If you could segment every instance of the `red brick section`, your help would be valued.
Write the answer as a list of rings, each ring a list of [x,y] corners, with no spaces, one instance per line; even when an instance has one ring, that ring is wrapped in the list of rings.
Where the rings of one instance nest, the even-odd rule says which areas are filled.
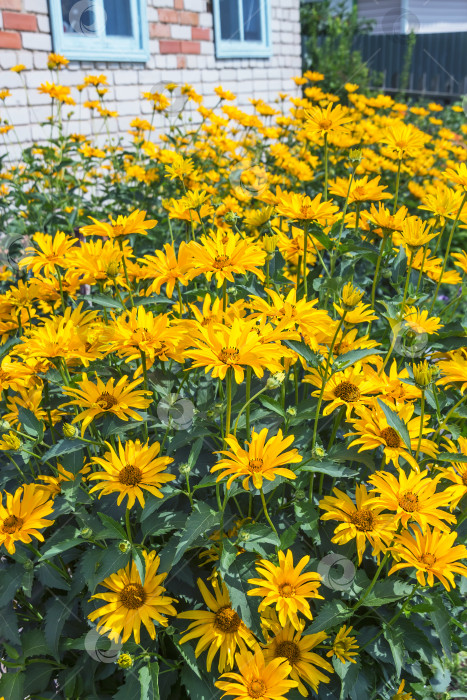
[[[199,17],[198,13],[192,12],[181,11],[179,14],[179,23],[188,25],[197,26],[199,22]]]
[[[13,30],[33,32],[37,31],[37,19],[35,15],[3,11],[3,26],[5,30]]]
[[[211,32],[209,28],[206,28],[192,27],[192,39],[195,40],[206,41],[210,41],[211,39]]]
[[[150,23],[149,30],[150,38],[171,38],[171,28],[169,25],[165,24],[154,23]]]
[[[22,9],[22,0],[0,0],[0,9],[6,9],[8,10],[19,11],[19,13]]]
[[[0,31],[0,48],[7,49],[21,49],[22,47],[21,35],[16,32],[8,32]]]
[[[184,0],[174,0],[174,8],[177,10],[183,10],[184,8]]]
[[[184,56],[177,56],[177,69],[182,69],[186,68],[187,62],[186,57]]]
[[[201,54],[201,46],[199,42],[191,41],[181,41],[181,53],[186,54]]]
[[[181,42],[172,40],[172,41],[161,40],[159,43],[159,50],[160,54],[174,54],[181,53]]]
[[[161,8],[158,11],[158,16],[159,22],[164,23],[168,23],[179,24],[179,14],[176,10]]]

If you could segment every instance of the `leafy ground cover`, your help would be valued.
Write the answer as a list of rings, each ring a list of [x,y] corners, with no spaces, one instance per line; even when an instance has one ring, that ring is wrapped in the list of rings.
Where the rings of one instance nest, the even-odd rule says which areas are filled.
[[[383,95],[368,97],[346,83],[343,95],[324,93],[318,72],[297,78],[303,97],[281,94],[271,106],[254,99],[252,114],[238,109],[230,92],[217,87],[218,106],[209,110],[190,85],[146,93],[150,118],[134,117],[131,144],[113,139],[105,76],[89,76],[74,93],[66,85],[66,59],[50,55],[51,81],[38,89],[51,97],[51,117],[44,126],[44,140],[24,150],[20,164],[2,163],[0,208],[4,250],[0,299],[2,418],[1,424],[0,609],[3,644],[0,694],[9,700],[214,699],[224,695],[238,699],[371,698],[404,700],[462,696],[464,669],[456,654],[465,647],[467,439],[465,427],[467,378],[464,231],[467,226],[467,130],[462,106],[408,106]],[[69,114],[91,115],[93,138],[72,132]],[[16,137],[7,116],[8,91],[1,92],[6,150]],[[167,123],[161,138],[153,128],[160,118]],[[185,119],[193,106],[199,119]]]

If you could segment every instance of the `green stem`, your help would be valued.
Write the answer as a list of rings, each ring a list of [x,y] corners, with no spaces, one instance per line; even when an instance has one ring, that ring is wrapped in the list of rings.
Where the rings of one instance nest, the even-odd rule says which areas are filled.
[[[307,300],[307,259],[308,235],[308,224],[307,220],[304,224],[303,237],[304,237],[303,244],[304,255],[303,256],[303,270],[304,290],[303,299]]]
[[[226,384],[227,406],[226,414],[225,433],[226,438],[230,433],[231,418],[232,400],[232,371],[233,371],[230,367],[227,371],[226,378]]]
[[[58,267],[56,267],[57,278],[59,283],[59,287],[61,300],[61,303],[63,314],[65,314],[66,308],[64,297],[62,281],[62,279],[60,271]]]
[[[129,279],[127,267],[125,254],[123,248],[123,242],[121,236],[118,239],[120,249],[122,253],[122,260],[125,278],[128,288],[131,308],[134,308],[134,302]]]
[[[431,439],[435,441],[442,430],[446,427],[451,416],[455,411],[467,398],[467,392],[450,410],[442,423],[438,428]]]
[[[133,543],[131,526],[130,519],[130,509],[126,507],[125,516],[125,520],[127,535],[128,539],[130,543]]]
[[[423,432],[424,421],[425,407],[425,391],[426,390],[422,389],[421,402],[420,426],[417,448],[415,456],[415,460],[418,460]]]
[[[324,193],[324,200],[327,201],[328,197],[328,135],[326,131],[324,134],[324,168],[325,172]]]
[[[246,437],[248,441],[250,438],[250,403],[249,403],[251,396],[251,386],[252,372],[252,368],[247,366],[246,381],[246,412],[245,416],[246,420]]]
[[[260,489],[260,494],[263,508],[266,519],[270,526],[277,536],[278,536],[277,530],[272,522],[267,509],[267,506],[262,487]]]
[[[396,181],[396,187],[392,215],[394,216],[395,213],[397,208],[398,197],[400,181],[401,166],[402,160],[400,157],[398,164],[397,176]]]

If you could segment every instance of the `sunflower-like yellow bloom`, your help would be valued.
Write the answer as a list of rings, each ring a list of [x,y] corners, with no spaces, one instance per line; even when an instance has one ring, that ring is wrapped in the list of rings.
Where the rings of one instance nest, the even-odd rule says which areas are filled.
[[[5,451],[14,451],[18,450],[21,446],[21,440],[14,432],[10,431],[10,432],[1,436],[0,441],[0,450]]]
[[[416,251],[438,235],[438,233],[431,233],[430,230],[431,227],[429,223],[422,221],[418,216],[410,216],[405,219],[402,225],[402,231],[400,235],[403,244],[412,252]]]
[[[143,489],[159,498],[163,498],[160,487],[176,477],[164,470],[174,460],[169,457],[157,457],[160,450],[160,443],[156,442],[149,446],[147,441],[144,445],[138,440],[128,440],[123,446],[119,437],[118,455],[110,443],[106,443],[109,448],[103,458],[95,457],[93,461],[105,470],[90,475],[87,479],[100,481],[89,492],[100,491],[99,497],[113,493],[118,493],[117,505],[120,505],[124,498],[127,497],[127,508],[132,508],[137,498],[143,509],[145,504]]]
[[[291,669],[289,663],[282,658],[277,658],[266,664],[263,654],[258,647],[254,653],[248,652],[236,654],[235,661],[240,673],[225,673],[215,684],[219,689],[225,691],[223,697],[227,695],[233,696],[234,700],[287,700],[287,694],[290,689],[297,687],[297,682],[293,680],[287,680]],[[223,682],[222,678],[230,679]]]
[[[421,204],[418,208],[422,210],[426,210],[439,217],[439,222],[442,227],[445,223],[445,218],[454,219],[461,206],[463,195],[462,191],[457,191],[451,189],[441,182],[437,182],[424,196]]]
[[[128,216],[118,215],[116,221],[110,216],[110,223],[106,222],[100,222],[92,217],[88,217],[95,223],[80,228],[80,232],[84,235],[95,235],[107,237],[111,239],[133,234],[140,234],[147,235],[147,230],[154,228],[157,224],[157,220],[145,220],[146,212],[144,211],[135,210]]]
[[[154,293],[159,294],[162,285],[166,284],[166,294],[170,300],[173,294],[176,283],[186,286],[196,273],[193,266],[192,257],[191,246],[182,240],[178,252],[178,256],[175,252],[174,246],[167,243],[164,246],[164,252],[160,250],[155,250],[155,256],[151,255],[147,255],[139,260],[143,267],[142,279],[151,279],[153,280],[146,291],[146,297]]]
[[[459,350],[448,353],[447,359],[439,360],[437,365],[443,376],[436,383],[441,386],[455,386],[457,382],[460,384],[459,391],[463,394],[467,387],[467,352],[464,348]]]
[[[326,656],[331,657],[335,654],[338,659],[343,663],[349,661],[352,663],[356,663],[356,659],[351,657],[358,656],[358,650],[359,646],[356,642],[356,638],[350,635],[353,628],[352,626],[347,627],[345,625],[341,627],[336,635],[332,644],[332,648],[327,652]]]
[[[327,496],[319,502],[319,507],[326,511],[321,517],[322,520],[337,520],[342,522],[336,527],[334,536],[331,541],[338,544],[345,544],[355,538],[360,566],[368,541],[373,548],[372,554],[378,558],[380,554],[391,542],[395,531],[394,519],[392,515],[382,513],[384,507],[375,496],[368,495],[365,484],[356,485],[356,506],[348,495],[337,488],[332,489],[335,496]]]
[[[121,250],[115,238],[105,241],[100,239],[83,241],[80,246],[73,247],[67,254],[67,266],[80,274],[82,284],[95,284],[102,281],[105,286],[115,284],[126,287],[122,264],[123,254],[128,259],[132,254],[132,250],[128,242],[124,241]]]
[[[166,589],[160,584],[167,577],[167,573],[157,573],[160,561],[155,551],[149,552],[143,551],[145,566],[145,576],[143,585],[135,561],[131,562],[124,568],[113,574],[99,584],[109,590],[92,596],[90,600],[103,600],[106,604],[89,614],[88,618],[92,621],[98,619],[97,630],[100,634],[108,635],[109,639],[117,643],[125,643],[133,634],[135,642],[139,645],[141,624],[145,626],[151,638],[155,640],[156,630],[153,620],[166,628],[168,624],[167,615],[176,615],[176,611],[172,604],[177,600],[163,595]]]
[[[37,249],[33,247],[26,248],[26,256],[19,261],[20,268],[25,267],[30,271],[36,274],[42,271],[47,275],[54,274],[56,267],[65,267],[67,254],[70,250],[78,241],[78,240],[58,230],[54,236],[48,234],[36,233],[32,238],[37,245]]]
[[[339,177],[330,185],[329,192],[331,193],[348,199],[349,204],[358,202],[375,201],[392,198],[391,194],[383,191],[388,187],[379,184],[381,178],[378,176],[369,181],[368,176],[364,176],[363,178],[355,179],[350,183],[350,178],[343,178]],[[349,191],[349,184],[350,186],[350,194]]]
[[[360,445],[359,451],[370,450],[382,447],[386,464],[393,463],[395,467],[399,468],[399,458],[405,459],[415,471],[419,471],[418,463],[411,454],[398,432],[388,424],[387,419],[380,405],[376,403],[370,407],[360,406],[355,410],[359,417],[352,420],[353,431],[345,434],[345,437],[358,435],[349,445]],[[415,409],[414,403],[397,406],[397,411],[409,434],[411,450],[416,451],[418,447],[418,443],[421,427],[421,416],[412,417]],[[432,457],[436,456],[438,449],[435,442],[422,437],[420,444],[420,451]],[[426,425],[430,419],[430,415],[424,415],[422,431],[422,435],[430,434],[434,430]]]
[[[147,390],[134,390],[143,380],[139,378],[129,383],[127,375],[122,376],[116,384],[112,376],[105,385],[99,377],[96,384],[90,381],[84,372],[81,381],[77,383],[79,388],[65,386],[61,388],[66,395],[73,397],[72,400],[60,406],[76,405],[83,410],[74,417],[72,423],[82,420],[82,436],[87,426],[98,416],[109,413],[113,414],[122,420],[126,421],[130,418],[141,421],[141,417],[134,409],[143,410],[151,404],[152,399],[144,397],[153,393]]]
[[[398,121],[388,126],[386,131],[381,140],[384,143],[386,143],[398,159],[402,159],[405,157],[414,157],[419,154],[421,150],[429,139],[429,135],[421,131],[409,123]]]
[[[405,685],[405,680],[404,678],[401,682],[397,691],[391,698],[391,700],[414,700],[412,695],[410,692],[406,692],[404,691]]]
[[[276,211],[278,215],[297,221],[312,221],[324,226],[333,224],[338,218],[337,213],[339,209],[332,201],[321,201],[322,195],[320,194],[316,195],[313,200],[307,195],[295,192],[283,193],[278,199],[276,206]]]
[[[235,283],[233,274],[244,275],[248,272],[252,272],[263,282],[264,274],[260,268],[264,266],[266,259],[266,253],[263,248],[251,239],[242,239],[240,235],[219,229],[210,236],[201,236],[201,243],[195,242],[191,243],[191,251],[193,255],[194,272],[198,275],[204,273],[209,282],[215,276],[217,283],[217,287],[221,287],[225,280]]]
[[[400,470],[397,478],[389,472],[377,471],[369,477],[368,481],[374,487],[371,492],[379,495],[379,504],[384,505],[385,509],[394,513],[394,522],[401,523],[404,529],[412,522],[416,522],[424,533],[429,525],[447,532],[451,529],[444,521],[452,524],[456,522],[456,517],[440,509],[449,505],[449,501],[446,492],[435,492],[442,475],[440,474],[435,477],[430,477],[428,471],[421,472],[413,470],[407,476],[404,471]]]
[[[212,370],[212,377],[224,379],[229,367],[233,369],[236,382],[241,383],[244,378],[244,368],[250,366],[258,377],[262,377],[265,369],[276,373],[283,369],[280,360],[285,356],[289,355],[288,349],[275,342],[262,342],[256,330],[254,321],[246,321],[235,318],[231,327],[223,325],[202,326],[198,325],[194,330],[196,335],[192,342],[195,348],[185,350],[184,355],[194,360],[193,367],[205,367],[206,373]]]
[[[364,295],[364,292],[353,285],[352,282],[347,282],[344,286],[341,293],[340,299],[343,306],[346,311],[354,309],[361,301]]]
[[[439,317],[430,317],[427,309],[421,310],[414,306],[407,306],[404,310],[404,322],[416,333],[438,334],[437,331],[445,326],[441,323]]]
[[[258,587],[248,591],[248,596],[259,596],[263,598],[258,608],[259,613],[269,606],[274,605],[278,615],[280,624],[284,626],[288,619],[296,630],[301,630],[302,626],[297,613],[300,613],[310,620],[313,619],[308,599],[324,599],[318,592],[321,581],[321,575],[315,572],[301,573],[310,560],[310,556],[304,556],[294,568],[293,555],[290,549],[286,553],[279,551],[278,555],[279,563],[278,567],[268,560],[261,559],[256,569],[262,578],[249,579],[247,582]]]
[[[445,178],[456,184],[460,186],[464,192],[467,192],[467,165],[463,162],[457,164],[454,168],[447,168],[444,174]]]
[[[53,512],[53,501],[49,498],[49,494],[34,484],[25,484],[17,489],[14,494],[5,491],[6,502],[3,506],[3,496],[0,491],[0,544],[4,545],[9,554],[14,554],[16,550],[15,542],[30,543],[33,536],[40,541],[45,541],[40,530],[53,525],[54,521],[45,518]]]
[[[275,620],[270,626],[272,633],[266,645],[263,645],[263,652],[266,662],[270,662],[277,658],[285,658],[291,667],[290,678],[298,683],[298,691],[304,698],[309,695],[303,681],[310,686],[317,692],[320,682],[328,683],[330,679],[323,671],[333,673],[334,669],[324,658],[317,653],[312,651],[317,645],[322,643],[328,636],[324,631],[314,634],[302,635],[302,631],[296,631],[289,621],[282,627],[275,615]]]
[[[352,117],[349,113],[348,109],[339,104],[331,105],[323,108],[317,106],[310,109],[304,110],[304,114],[307,131],[321,135],[331,133],[340,133],[350,128],[345,125],[352,121]]]
[[[302,462],[302,458],[295,448],[286,452],[284,451],[294,442],[294,436],[290,435],[284,438],[281,430],[266,441],[269,429],[265,428],[257,434],[253,428],[251,440],[247,445],[248,449],[243,449],[233,435],[228,436],[224,439],[231,450],[218,451],[225,457],[211,468],[211,472],[223,470],[217,477],[217,482],[229,475],[226,489],[230,489],[232,483],[235,479],[243,477],[242,485],[244,489],[249,490],[249,481],[251,477],[254,488],[262,488],[264,478],[272,482],[279,475],[290,479],[296,479],[296,474],[283,465]]]
[[[420,585],[424,587],[427,583],[431,588],[434,584],[434,577],[438,578],[446,589],[455,588],[454,573],[460,574],[467,577],[467,567],[459,561],[467,558],[467,548],[463,545],[453,546],[457,536],[456,532],[447,533],[435,528],[431,531],[428,527],[426,532],[422,533],[417,529],[412,533],[408,531],[395,536],[395,544],[388,549],[395,554],[396,563],[390,570],[388,575],[407,567],[416,568],[416,576]]]
[[[350,420],[353,410],[366,405],[373,405],[375,401],[374,395],[379,392],[379,382],[377,377],[368,376],[362,367],[361,363],[356,363],[354,366],[333,374],[326,383],[323,394],[323,401],[327,403],[323,411],[324,416],[328,415],[341,406],[346,406],[346,419]],[[320,388],[310,394],[319,398],[323,381],[321,373],[314,369],[304,377],[304,381]]]
[[[207,661],[207,670],[210,671],[214,658],[219,650],[218,668],[220,672],[233,667],[235,653],[238,647],[243,653],[247,650],[247,646],[252,647],[256,646],[256,641],[237,613],[232,607],[228,591],[222,579],[213,589],[215,595],[212,595],[202,580],[198,579],[198,586],[209,611],[197,610],[183,612],[178,614],[179,619],[195,620],[188,627],[185,634],[180,640],[180,645],[189,640],[199,638],[195,651],[196,658],[208,648]]]
[[[467,461],[460,461],[456,462],[453,458],[453,461],[449,467],[438,467],[443,479],[446,479],[454,484],[445,490],[446,498],[449,503],[451,512],[455,509],[461,500],[467,493]],[[457,448],[453,440],[446,438],[443,445],[447,451],[456,454],[467,456],[467,438],[461,436],[457,440]]]
[[[368,212],[362,212],[362,217],[376,226],[375,231],[378,235],[382,236],[390,232],[397,231],[402,231],[402,225],[408,213],[407,207],[401,206],[394,215],[380,202],[377,210],[374,204],[371,204],[370,211]]]

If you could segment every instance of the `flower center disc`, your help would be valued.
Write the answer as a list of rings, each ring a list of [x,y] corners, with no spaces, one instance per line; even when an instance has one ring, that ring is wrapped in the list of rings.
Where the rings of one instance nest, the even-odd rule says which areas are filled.
[[[293,642],[289,641],[281,641],[277,646],[275,652],[275,657],[285,657],[292,664],[296,662],[300,659],[300,650],[297,644]]]
[[[12,534],[20,530],[23,524],[23,519],[18,517],[14,515],[11,515],[3,521],[2,530],[3,534]]]
[[[437,559],[434,555],[429,553],[425,553],[420,557],[420,561],[424,564],[429,567],[433,566]]]
[[[235,347],[223,347],[220,353],[219,358],[223,363],[230,364],[234,363],[237,361],[239,353],[239,349]]]
[[[229,257],[224,255],[220,256],[216,256],[214,260],[213,265],[216,269],[221,269],[228,265],[229,261]]]
[[[223,606],[216,612],[214,623],[215,627],[225,633],[232,633],[237,632],[241,624],[241,620],[238,614],[229,606]]]
[[[373,514],[370,510],[362,509],[354,512],[351,516],[351,521],[359,531],[371,531],[374,527],[374,523],[375,519]]]
[[[250,460],[248,466],[250,471],[253,472],[258,472],[262,470],[263,464],[263,460],[259,458],[255,458],[257,459]]]
[[[418,510],[418,505],[419,503],[417,495],[411,492],[406,492],[400,496],[398,500],[399,504],[405,511],[409,512],[413,512]]]
[[[258,680],[254,680],[248,685],[247,690],[249,697],[254,698],[259,698],[263,696],[267,688],[265,682],[259,679]]]
[[[467,488],[467,470],[463,473],[462,478],[463,485],[464,484]]]
[[[120,483],[129,486],[135,486],[142,481],[143,475],[141,469],[132,465],[127,464],[119,473],[118,479]]]
[[[120,594],[120,600],[123,606],[128,609],[137,609],[143,606],[146,600],[147,595],[142,585],[137,583],[132,583],[126,585]]]
[[[357,401],[360,397],[360,392],[357,386],[350,382],[344,381],[339,384],[335,387],[333,392],[335,397],[340,399],[346,402],[351,403]]]
[[[381,431],[381,436],[385,441],[388,447],[395,448],[400,447],[401,441],[399,436],[396,430],[392,427],[388,427]]]
[[[109,410],[118,403],[117,399],[112,395],[107,392],[102,393],[97,400],[97,404],[104,410]]]
[[[295,594],[295,589],[291,584],[287,583],[286,583],[279,586],[279,594],[283,597],[288,598]]]

